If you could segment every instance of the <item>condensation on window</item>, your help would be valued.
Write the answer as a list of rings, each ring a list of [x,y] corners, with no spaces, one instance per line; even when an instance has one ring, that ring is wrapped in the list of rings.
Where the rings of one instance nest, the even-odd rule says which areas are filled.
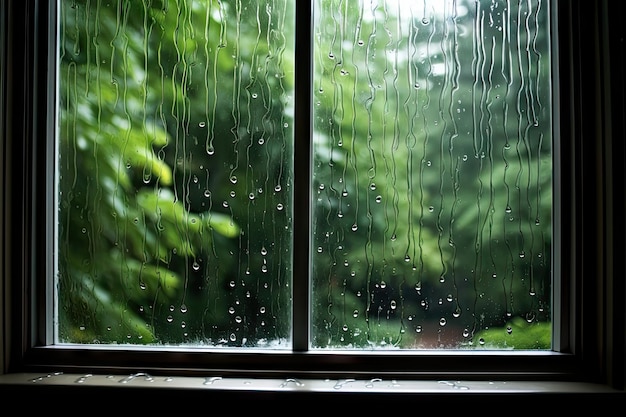
[[[62,0],[59,7],[58,106],[58,192],[56,314],[58,343],[113,344],[141,344],[289,348],[291,327],[291,257],[294,49],[294,5],[289,1]]]
[[[216,347],[290,349],[292,326],[310,326],[312,349],[549,349],[551,344],[552,124],[549,7],[547,0],[314,1],[312,111],[312,166],[293,166],[294,130],[294,120],[295,1],[189,0],[61,0],[59,5],[56,330],[57,343],[174,345]],[[313,234],[294,229],[293,187],[310,187]],[[292,323],[292,279],[310,282],[311,323]],[[310,239],[311,276],[292,277],[293,239]],[[294,184],[294,171],[311,169],[312,184]]]
[[[540,0],[472,0],[362,1],[316,0],[315,4],[313,114],[314,119],[312,344],[313,348],[396,349],[551,349],[552,124],[549,2]]]

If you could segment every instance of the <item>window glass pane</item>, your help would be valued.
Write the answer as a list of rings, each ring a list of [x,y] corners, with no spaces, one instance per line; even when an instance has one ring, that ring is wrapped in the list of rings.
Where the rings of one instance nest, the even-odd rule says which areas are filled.
[[[59,14],[58,210],[57,339],[59,343],[117,343],[289,348],[291,327],[291,222],[294,29],[294,1],[93,0],[61,0]]]
[[[315,0],[313,112],[314,116],[312,345],[316,348],[449,348],[550,349],[551,343],[552,140],[549,19],[548,2],[540,0],[368,1]]]

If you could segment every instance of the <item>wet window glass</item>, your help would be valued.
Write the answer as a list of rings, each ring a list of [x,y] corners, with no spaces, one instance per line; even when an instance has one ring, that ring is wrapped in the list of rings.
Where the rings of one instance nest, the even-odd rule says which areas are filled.
[[[298,56],[295,1],[193,1],[61,0],[58,13],[56,301],[56,343],[159,345],[291,349],[294,326],[310,326],[310,349],[551,349],[552,281],[552,104],[549,3],[541,0],[313,1],[312,56]],[[310,231],[292,227],[302,213],[293,206],[295,189],[310,192]],[[308,241],[309,276],[294,274],[294,240]],[[313,76],[308,92],[296,91],[296,62],[311,62]],[[293,306],[310,302],[310,323],[293,323]],[[311,98],[308,120],[293,110],[298,93]],[[294,149],[303,144],[311,149],[311,164],[294,164]],[[295,280],[308,286],[308,300],[299,300],[293,290]],[[309,137],[294,137],[295,125],[311,125]]]
[[[316,2],[314,74],[314,158],[313,342],[314,347],[404,348],[454,348],[478,346],[502,348],[550,348],[552,156],[551,101],[548,4],[541,1],[321,1]]]

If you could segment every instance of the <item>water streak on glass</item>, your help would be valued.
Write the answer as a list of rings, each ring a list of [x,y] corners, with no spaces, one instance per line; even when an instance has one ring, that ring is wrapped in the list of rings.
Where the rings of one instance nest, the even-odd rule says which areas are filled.
[[[540,0],[479,0],[367,1],[315,0],[314,33],[313,141],[312,348],[320,349],[551,349],[551,267],[552,143],[549,4]]]
[[[288,1],[209,1],[173,0],[143,1],[61,0],[59,11],[59,113],[57,339],[59,343],[168,345],[289,348],[291,327],[291,249],[294,50],[294,5]]]

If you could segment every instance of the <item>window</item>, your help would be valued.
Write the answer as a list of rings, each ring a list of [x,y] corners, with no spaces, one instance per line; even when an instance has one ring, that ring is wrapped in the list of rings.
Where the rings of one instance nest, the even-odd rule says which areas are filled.
[[[577,45],[568,39],[580,40],[576,18],[584,7],[577,4],[530,2],[525,10],[494,2],[484,8],[503,8],[503,12],[478,14],[496,19],[473,26],[462,19],[473,12],[462,2],[450,3],[453,18],[438,20],[437,10],[430,8],[412,10],[407,40],[384,24],[393,22],[399,27],[405,24],[392,10],[384,10],[373,4],[352,10],[350,1],[338,3],[344,10],[319,8],[331,18],[328,22],[311,21],[310,7],[302,2],[267,3],[260,7],[218,1],[213,9],[202,9],[205,5],[181,2],[174,13],[165,13],[168,4],[158,2],[141,4],[121,1],[109,9],[104,2],[68,2],[59,7],[66,25],[58,40],[51,36],[57,8],[28,2],[22,6],[3,6],[3,20],[15,16],[26,21],[26,29],[41,29],[21,34],[17,24],[9,25],[3,45],[3,57],[19,56],[11,42],[16,36],[27,35],[26,59],[3,66],[3,109],[9,116],[2,119],[4,132],[28,138],[22,144],[7,140],[5,144],[6,179],[4,218],[21,219],[14,224],[5,222],[6,235],[14,239],[15,244],[4,240],[5,300],[17,295],[4,310],[7,318],[19,318],[19,326],[11,325],[5,346],[11,347],[7,360],[13,368],[34,369],[88,369],[92,367],[125,370],[164,372],[171,370],[185,374],[218,372],[223,374],[334,377],[372,376],[400,378],[433,378],[443,375],[471,376],[488,379],[498,375],[523,379],[537,378],[540,373],[558,379],[589,374],[576,368],[581,361],[591,368],[591,379],[613,378],[613,384],[623,384],[623,369],[607,368],[605,363],[597,372],[582,352],[597,358],[603,351],[596,339],[608,340],[623,353],[623,340],[619,339],[619,326],[624,324],[623,313],[617,314],[616,298],[604,288],[623,292],[623,285],[612,279],[612,273],[620,268],[609,255],[618,248],[606,233],[609,225],[600,221],[598,230],[581,221],[583,213],[602,220],[612,215],[616,201],[610,199],[615,181],[604,187],[587,188],[578,174],[582,168],[577,159],[592,150],[608,161],[605,148],[594,148],[586,138],[604,127],[620,127],[603,116],[591,123],[576,116],[587,110],[587,100],[600,99],[584,85],[583,78],[596,76],[599,68],[585,64]],[[479,112],[484,118],[467,135],[475,152],[467,155],[478,160],[472,169],[480,171],[485,149],[485,178],[493,180],[495,173],[506,179],[506,169],[529,168],[524,179],[535,192],[524,196],[531,209],[524,218],[524,226],[517,226],[521,236],[537,238],[538,249],[525,250],[526,246],[515,247],[515,255],[543,255],[530,277],[537,278],[548,287],[530,285],[525,293],[535,301],[539,293],[543,301],[524,310],[547,314],[542,321],[557,319],[552,325],[550,348],[533,352],[495,351],[489,349],[407,352],[373,351],[367,348],[357,352],[325,352],[325,347],[362,347],[362,340],[395,347],[406,332],[419,333],[426,330],[407,322],[415,318],[402,303],[406,296],[383,290],[382,276],[388,276],[393,288],[403,288],[392,271],[404,267],[398,277],[406,272],[418,274],[430,266],[431,259],[443,260],[441,242],[446,242],[446,253],[458,244],[456,230],[452,223],[466,221],[475,227],[481,223],[471,215],[469,220],[448,215],[466,204],[458,199],[445,200],[460,189],[474,192],[473,207],[491,212],[495,196],[487,197],[482,192],[495,193],[492,181],[484,188],[472,188],[469,178],[461,177],[460,163],[465,162],[460,137],[453,153],[451,144],[467,131],[456,130],[457,112]],[[549,74],[550,61],[537,60],[547,48],[547,38],[541,39],[536,24],[541,20],[558,16],[558,57],[559,91],[555,94],[554,113],[550,112],[550,83],[538,85],[540,78],[531,78],[536,84],[527,89],[518,86],[517,92],[524,95],[528,107],[514,106],[517,101],[507,102],[503,97],[511,93],[500,83],[463,92],[454,88],[467,85],[449,75],[438,78],[438,71],[447,65],[454,71],[465,67],[466,62],[453,55],[445,57],[419,47],[431,46],[442,54],[456,51],[461,45],[454,36],[470,29],[483,30],[493,24],[494,33],[475,50],[474,61],[466,63],[472,77],[491,77],[488,82],[507,81],[505,60],[498,61],[504,74],[498,75],[483,70],[505,49],[498,49],[497,33],[510,41],[521,42],[522,38],[506,38],[508,29],[501,22],[522,22],[514,17],[507,21],[503,16],[512,9],[526,17],[524,30],[535,27],[523,40],[527,57],[515,62],[528,71]],[[507,124],[508,119],[495,116],[489,111],[496,105],[505,112],[509,104],[520,120],[533,122],[526,127],[541,127],[532,141],[540,146],[533,149],[533,158],[523,159],[521,150],[517,155],[522,164],[517,165],[504,157],[496,170],[490,137],[497,122]],[[166,348],[138,347],[146,339],[153,337],[158,326],[165,330],[158,333],[162,341],[175,343],[190,334],[194,339],[203,323],[215,325],[201,336],[228,347],[237,347],[249,342],[252,347],[264,346],[265,341],[277,341],[278,348],[269,355],[252,350],[207,351],[199,349],[183,352]],[[191,298],[178,299],[178,303],[163,302],[169,283],[190,285],[186,297],[199,290],[221,295],[206,300],[203,311],[209,315],[219,310],[225,312],[223,322],[209,321],[187,322],[192,305]],[[542,212],[542,203],[551,208],[552,192],[544,193],[552,184],[551,171],[562,188],[555,206],[554,236],[548,234],[547,239],[558,239],[559,250],[549,262],[544,256],[552,255],[544,233],[527,232],[526,223],[530,221],[528,231],[547,224],[547,231],[553,230],[550,209]],[[425,115],[425,104],[434,99],[441,118],[419,131],[438,139],[432,149],[418,148],[426,139],[413,137],[416,131],[406,127]],[[44,318],[57,314],[60,336],[72,342],[110,341],[129,336],[135,347],[115,348],[108,345],[90,348],[60,344],[51,337],[56,329]],[[510,272],[518,264],[505,262],[500,255],[489,264],[489,254],[475,251],[474,260],[491,279]],[[461,315],[473,317],[469,324],[476,326],[476,313],[486,310],[466,310],[467,301],[459,302],[459,294],[448,291],[413,300],[419,305],[425,300],[462,306]],[[53,94],[46,96],[40,91],[53,91],[47,69],[56,67],[56,45],[60,45],[65,64],[58,75],[60,83],[59,121],[53,116],[57,97]],[[404,224],[401,248],[372,248],[395,234],[372,226],[374,215],[384,218],[390,228]],[[369,282],[362,290],[367,293],[363,308],[346,308],[355,304],[349,297],[358,297],[359,288],[348,288],[347,279],[353,272]],[[252,282],[257,306],[244,305],[239,308],[252,309],[253,314],[239,313],[236,294],[230,299],[228,288],[235,288],[245,296]],[[233,280],[197,280],[195,269],[211,273],[228,267],[225,263],[235,265]],[[54,174],[56,149],[50,139],[57,127],[67,142],[59,141],[60,161],[59,196],[56,200]],[[62,223],[68,213],[73,221],[80,220],[84,224],[72,223],[72,234],[85,236],[84,245],[67,250],[68,223]],[[216,124],[215,114],[222,113],[223,100],[234,102],[233,96],[238,102],[223,114],[238,121],[227,129]],[[445,269],[453,263],[431,267],[436,273],[435,283],[454,282],[456,270]],[[383,319],[375,322],[383,336],[374,336],[366,327],[364,338],[360,339],[359,321],[365,314],[368,325],[379,314]],[[603,313],[596,311],[578,317],[583,300],[605,300]],[[252,34],[266,37],[254,43],[237,44],[238,37],[228,39],[228,30],[246,34],[253,27]],[[391,65],[384,69],[362,64],[356,57],[364,62],[376,55],[388,53],[393,57],[382,61]],[[125,287],[127,277],[136,278],[131,287],[122,288],[123,304],[118,304],[107,293],[120,284]],[[474,231],[461,250],[483,248],[483,235]],[[457,310],[453,308],[446,313],[437,312],[437,321],[445,317],[446,323],[435,324],[434,334],[440,335]],[[215,162],[221,169],[209,169],[210,158],[225,152],[242,158]],[[97,308],[106,310],[107,314],[96,317],[83,301],[100,297]],[[598,20],[592,20],[592,26],[607,18],[605,5],[589,6]],[[600,184],[610,173],[594,163],[589,171]],[[50,229],[57,221],[54,210],[41,212],[37,208],[48,207],[52,201],[59,201],[59,230]],[[162,90],[160,97],[148,94],[150,83],[167,83],[173,86]],[[582,39],[592,45],[591,51],[600,51],[597,46],[609,41],[601,31],[597,38]],[[202,41],[209,32],[227,41],[212,48]],[[115,262],[103,262],[97,266],[84,261],[102,260],[93,254],[106,250]],[[549,143],[552,132],[572,140],[559,142],[553,156]],[[125,30],[134,20],[141,21],[144,30],[134,37]],[[43,285],[54,271],[60,265],[58,286],[47,288]],[[109,13],[116,18],[79,21],[75,18],[82,13],[102,17]],[[159,314],[149,313],[145,315],[161,323],[147,323],[138,313],[143,309],[160,309]],[[137,241],[125,240],[136,225],[142,226],[143,235]],[[423,56],[424,66],[407,64],[407,53]],[[427,284],[412,278],[405,281],[418,294]],[[104,274],[112,269],[119,282],[96,279],[95,275]],[[166,51],[158,39],[166,35],[173,40],[174,49]],[[412,80],[408,88],[396,88],[397,75],[406,71],[403,81]],[[313,289],[309,293],[309,281],[297,278],[309,274],[309,255],[312,261]],[[584,274],[594,276],[591,290],[580,288]],[[593,330],[594,340],[582,338],[581,331],[591,332],[599,320],[604,331]],[[224,18],[230,6],[238,10],[245,19]],[[169,275],[169,264],[182,263],[181,276]],[[235,75],[228,84],[214,75],[223,70]],[[299,145],[299,138],[308,137],[313,129],[313,147]],[[590,248],[602,248],[608,250],[589,257],[579,256]],[[97,219],[109,219],[107,224],[96,224],[93,216],[100,210],[110,211]],[[602,203],[600,207],[591,205],[586,197],[595,192]],[[290,82],[296,94],[313,86],[310,96],[289,95]],[[372,130],[391,143],[376,142],[366,134]],[[52,255],[49,244],[58,235],[58,258]],[[16,155],[26,162],[23,168],[12,164],[9,155]],[[549,288],[552,264],[559,279],[554,288]],[[117,108],[109,123],[99,123],[110,108]],[[131,290],[146,295],[143,305],[130,296]],[[238,253],[230,256],[229,237],[235,237]],[[439,184],[438,203],[430,195],[432,184]],[[111,247],[105,247],[97,240],[107,233],[110,237]],[[106,176],[106,170],[111,174],[106,182],[93,183],[96,174]],[[292,8],[293,17],[288,13],[274,20],[281,7]],[[291,39],[281,25],[288,25],[291,20],[295,31]],[[52,310],[54,290],[59,289],[58,311]],[[609,355],[608,363],[623,367],[623,360]],[[357,80],[370,77],[366,88],[354,87]],[[284,72],[290,59],[294,61],[295,75]],[[83,269],[80,274],[68,274],[67,268],[78,265]],[[321,281],[319,297],[328,299],[321,304],[315,295],[317,280]],[[430,161],[431,152],[442,157],[448,164]],[[420,197],[419,202],[398,199],[403,194]],[[348,236],[369,232],[368,239],[360,241]],[[441,223],[426,218],[431,206]],[[441,232],[439,238],[427,239],[420,233]],[[309,312],[313,312],[312,336],[310,340],[308,320]],[[121,151],[109,145],[120,139],[125,146]],[[192,150],[203,153],[205,160],[195,161]],[[474,332],[488,327],[481,324],[468,333],[473,343]],[[9,281],[8,272],[16,272],[20,282]],[[213,181],[222,181],[228,188],[212,188]],[[132,87],[139,93],[132,101],[127,94]],[[429,34],[432,44],[418,39],[421,34]],[[538,9],[553,10],[554,15],[539,15]],[[189,100],[198,96],[204,105],[196,106]],[[420,221],[401,223],[402,216],[407,216]],[[435,250],[435,255],[425,262],[423,254]],[[130,194],[115,194],[124,187],[130,187]],[[302,163],[308,164],[313,161],[312,172],[302,168]],[[372,37],[374,29],[382,31],[381,39]],[[147,262],[142,263],[130,254],[134,251]],[[276,91],[280,100],[272,101],[267,98]],[[159,19],[176,19],[171,27]],[[206,81],[199,84],[190,82],[192,76]],[[249,54],[250,59],[238,61],[239,54]],[[349,141],[364,140],[361,147],[354,146]],[[288,54],[290,41],[296,51],[293,56]],[[75,123],[82,118],[91,119],[94,123]],[[423,182],[428,175],[436,179],[431,184]],[[87,254],[72,262],[81,249]],[[376,211],[369,206],[384,205],[384,210]],[[170,62],[168,52],[177,54],[176,60]],[[81,278],[74,282],[64,281],[68,276]],[[514,301],[517,306],[518,292],[504,292],[509,295],[515,294]],[[380,135],[382,125],[392,133]],[[23,80],[14,86],[4,80]],[[216,139],[225,136],[232,139],[224,143]],[[404,169],[414,171],[414,175],[402,175]],[[82,310],[85,324],[76,319]],[[307,59],[302,62],[302,56],[312,57],[312,68]],[[248,281],[241,279],[249,271],[252,278]],[[319,349],[308,350],[309,340]],[[149,137],[148,146],[137,139]],[[108,30],[114,37],[106,39],[103,34]],[[14,114],[19,107],[24,109],[24,115]],[[509,210],[505,203],[499,218]],[[312,189],[299,186],[307,183],[315,185]],[[313,207],[309,207],[311,191],[314,197]],[[290,137],[294,138],[295,148],[290,149]],[[610,67],[599,66],[611,76]],[[385,98],[385,94],[395,94],[397,99]],[[481,9],[483,3],[475,3],[470,6]],[[416,113],[407,111],[419,103]],[[268,271],[272,276],[266,281],[262,278]],[[491,219],[486,215],[482,224],[487,225]],[[235,214],[233,205],[239,205],[239,215]],[[275,336],[287,334],[286,342]],[[195,27],[198,16],[206,17]],[[462,326],[456,333],[462,335],[466,326]],[[436,167],[428,174],[429,162]],[[527,321],[534,322],[537,318],[531,314]],[[213,210],[214,203],[222,206],[220,210]],[[564,63],[581,65],[565,68]],[[134,13],[134,8],[143,9],[143,13]],[[87,297],[81,296],[85,290],[91,291]],[[612,313],[610,321],[604,313],[608,311]],[[158,76],[152,76],[155,63]],[[227,189],[226,195],[213,195]],[[388,20],[377,21],[379,14]],[[161,233],[165,240],[154,239]],[[564,100],[571,104],[571,109],[563,104]],[[481,292],[472,292],[476,300]],[[299,120],[309,120],[304,127]],[[504,316],[509,306],[504,302]],[[270,147],[272,140],[280,146]],[[154,47],[143,48],[154,41]],[[483,185],[481,176],[475,181]],[[251,209],[263,205],[261,211]],[[499,281],[506,288],[507,280]],[[289,281],[292,268],[294,280]],[[215,90],[209,82],[221,88]],[[216,288],[221,282],[226,288]],[[216,58],[226,56],[224,62]],[[80,182],[88,185],[75,187]],[[422,340],[412,334],[413,340]],[[94,200],[82,200],[88,196]],[[434,346],[441,347],[440,340]]]
[[[58,119],[58,206],[56,311],[57,343],[92,343],[291,348],[291,328],[310,327],[310,348],[394,349],[482,347],[524,349],[551,348],[552,134],[550,8],[542,3],[424,2],[418,5],[392,1],[380,3],[316,1],[314,7],[313,43],[310,57],[295,48],[294,3],[282,2],[77,3],[59,2]],[[290,294],[293,285],[304,286],[310,299],[310,319],[292,317],[291,308],[308,302]],[[296,61],[312,64],[312,85],[295,87]],[[305,241],[312,240],[296,250],[309,253],[311,268],[293,264],[294,241]],[[295,96],[313,96],[310,114],[293,115]],[[292,204],[294,192],[312,194],[311,207]],[[311,161],[292,161],[301,147],[311,147]],[[312,126],[311,134],[293,133],[299,125]]]

